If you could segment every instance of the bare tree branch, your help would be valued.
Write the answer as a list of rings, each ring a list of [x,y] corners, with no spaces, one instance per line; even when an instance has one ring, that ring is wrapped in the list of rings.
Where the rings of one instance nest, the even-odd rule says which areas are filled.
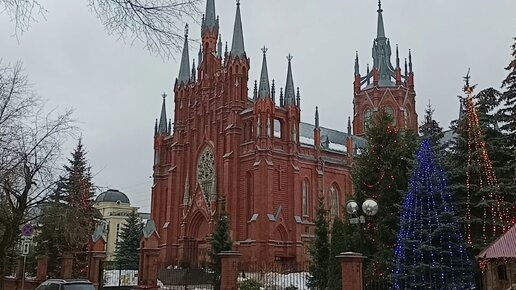
[[[11,20],[14,24],[14,35],[18,36],[20,34],[27,31],[30,27],[32,22],[37,22],[35,15],[39,15],[43,17],[46,11],[42,5],[40,4],[38,0],[0,0],[0,13],[4,12],[9,16]]]

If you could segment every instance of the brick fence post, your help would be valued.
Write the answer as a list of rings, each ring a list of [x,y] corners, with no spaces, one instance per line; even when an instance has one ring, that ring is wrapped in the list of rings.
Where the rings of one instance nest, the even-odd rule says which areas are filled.
[[[64,254],[62,258],[62,262],[61,277],[63,279],[70,279],[72,278],[73,262],[73,255],[71,254]]]
[[[335,257],[341,260],[342,282],[342,289],[351,290],[364,290],[363,275],[363,264],[366,257],[359,253],[349,252],[345,252]]]
[[[238,290],[237,284],[238,272],[238,263],[242,254],[236,251],[223,251],[218,254],[221,259],[221,290]]]
[[[37,259],[37,274],[36,279],[39,281],[44,281],[47,279],[48,271],[48,262],[49,258],[46,256],[39,256]]]

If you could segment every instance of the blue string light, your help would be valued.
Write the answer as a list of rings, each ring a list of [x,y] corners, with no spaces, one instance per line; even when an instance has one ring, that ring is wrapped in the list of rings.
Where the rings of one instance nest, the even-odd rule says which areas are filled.
[[[465,242],[460,231],[459,223],[453,207],[452,196],[448,189],[446,176],[444,171],[437,162],[432,151],[430,141],[426,139],[421,143],[412,177],[409,183],[409,190],[404,200],[400,218],[400,227],[395,254],[393,277],[393,290],[415,289],[456,290],[475,289],[473,273],[473,265],[465,250]]]

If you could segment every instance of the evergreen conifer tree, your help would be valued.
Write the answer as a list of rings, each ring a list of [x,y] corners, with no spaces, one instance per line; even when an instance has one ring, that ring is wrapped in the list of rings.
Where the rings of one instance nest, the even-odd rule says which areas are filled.
[[[310,247],[310,252],[311,262],[309,268],[308,286],[312,289],[322,290],[327,288],[328,282],[328,268],[330,251],[329,246],[329,227],[327,213],[324,204],[324,200],[320,199],[315,223],[316,227],[315,232],[315,238]]]
[[[43,206],[44,215],[40,222],[41,226],[42,224],[40,241],[41,245],[37,251],[47,255],[51,258],[50,263],[50,269],[57,272],[59,265],[59,260],[63,254],[70,253],[74,255],[74,266],[73,273],[74,277],[85,277],[87,273],[87,266],[86,247],[94,227],[94,218],[98,217],[97,212],[93,207],[94,188],[90,168],[86,159],[86,153],[80,138],[78,144],[71,156],[68,160],[69,164],[64,166],[65,171],[65,175],[60,177],[59,181],[55,190],[48,203]]]
[[[229,219],[226,213],[221,213],[218,218],[216,222],[213,237],[211,244],[212,247],[211,252],[211,257],[213,274],[214,280],[214,290],[220,290],[221,284],[221,260],[218,254],[223,251],[232,251],[232,241],[230,235],[230,228]]]
[[[506,69],[509,73],[502,83],[502,86],[505,90],[502,95],[501,100],[503,104],[499,112],[501,119],[504,123],[501,128],[507,135],[507,148],[512,155],[503,166],[503,170],[507,175],[508,177],[506,181],[502,183],[503,189],[510,194],[508,197],[508,202],[512,207],[510,211],[512,214],[511,218],[513,224],[516,223],[516,38],[514,38],[515,42],[512,46],[512,58]]]
[[[409,289],[429,289],[441,290],[455,289],[474,289],[473,267],[466,250],[466,244],[463,240],[459,219],[456,215],[453,208],[452,196],[448,190],[445,174],[435,157],[429,139],[424,139],[418,153],[418,159],[409,186],[409,191],[403,203],[397,247],[395,254],[394,289],[398,290]]]
[[[373,198],[378,202],[380,210],[374,217],[369,217],[361,232],[360,247],[359,251],[370,258],[366,261],[365,281],[371,284],[384,283],[388,282],[392,269],[393,254],[396,242],[399,223],[400,205],[403,197],[407,190],[407,185],[417,143],[417,137],[414,132],[402,131],[392,126],[393,122],[392,117],[382,111],[376,112],[371,124],[366,133],[367,145],[360,156],[356,158],[353,167],[353,182],[355,190],[354,198],[360,205],[366,198]]]
[[[346,238],[347,234],[345,225],[341,219],[337,215],[334,219],[332,223],[331,230],[330,251],[328,269],[328,285],[327,289],[332,290],[340,290],[342,287],[342,277],[341,264],[339,260],[336,256],[342,253],[350,250]]]
[[[115,255],[115,260],[117,264],[121,269],[128,270],[138,270],[139,264],[139,254],[140,240],[142,235],[143,225],[141,220],[136,211],[132,211],[125,223],[122,227],[119,235],[119,239],[116,244]]]

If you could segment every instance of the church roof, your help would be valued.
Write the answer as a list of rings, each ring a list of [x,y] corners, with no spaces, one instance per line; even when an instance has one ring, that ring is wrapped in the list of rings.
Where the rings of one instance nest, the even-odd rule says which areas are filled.
[[[502,235],[489,246],[480,253],[476,258],[486,259],[509,258],[516,258],[516,225],[513,225],[511,229],[509,229],[506,233]]]
[[[96,202],[117,202],[119,201],[121,203],[130,204],[129,198],[123,193],[118,190],[114,189],[110,189],[102,193],[96,198]]]
[[[338,151],[346,151],[346,140],[349,135],[347,133],[336,130],[323,127],[319,127],[321,131],[321,140],[324,144],[325,139],[329,141],[329,145],[327,149]],[[313,146],[314,144],[313,137],[314,139],[314,132],[315,126],[312,124],[301,122],[299,127],[300,135],[300,143]],[[365,139],[361,137],[357,136],[352,136],[352,139],[357,148],[365,148],[367,143]]]

